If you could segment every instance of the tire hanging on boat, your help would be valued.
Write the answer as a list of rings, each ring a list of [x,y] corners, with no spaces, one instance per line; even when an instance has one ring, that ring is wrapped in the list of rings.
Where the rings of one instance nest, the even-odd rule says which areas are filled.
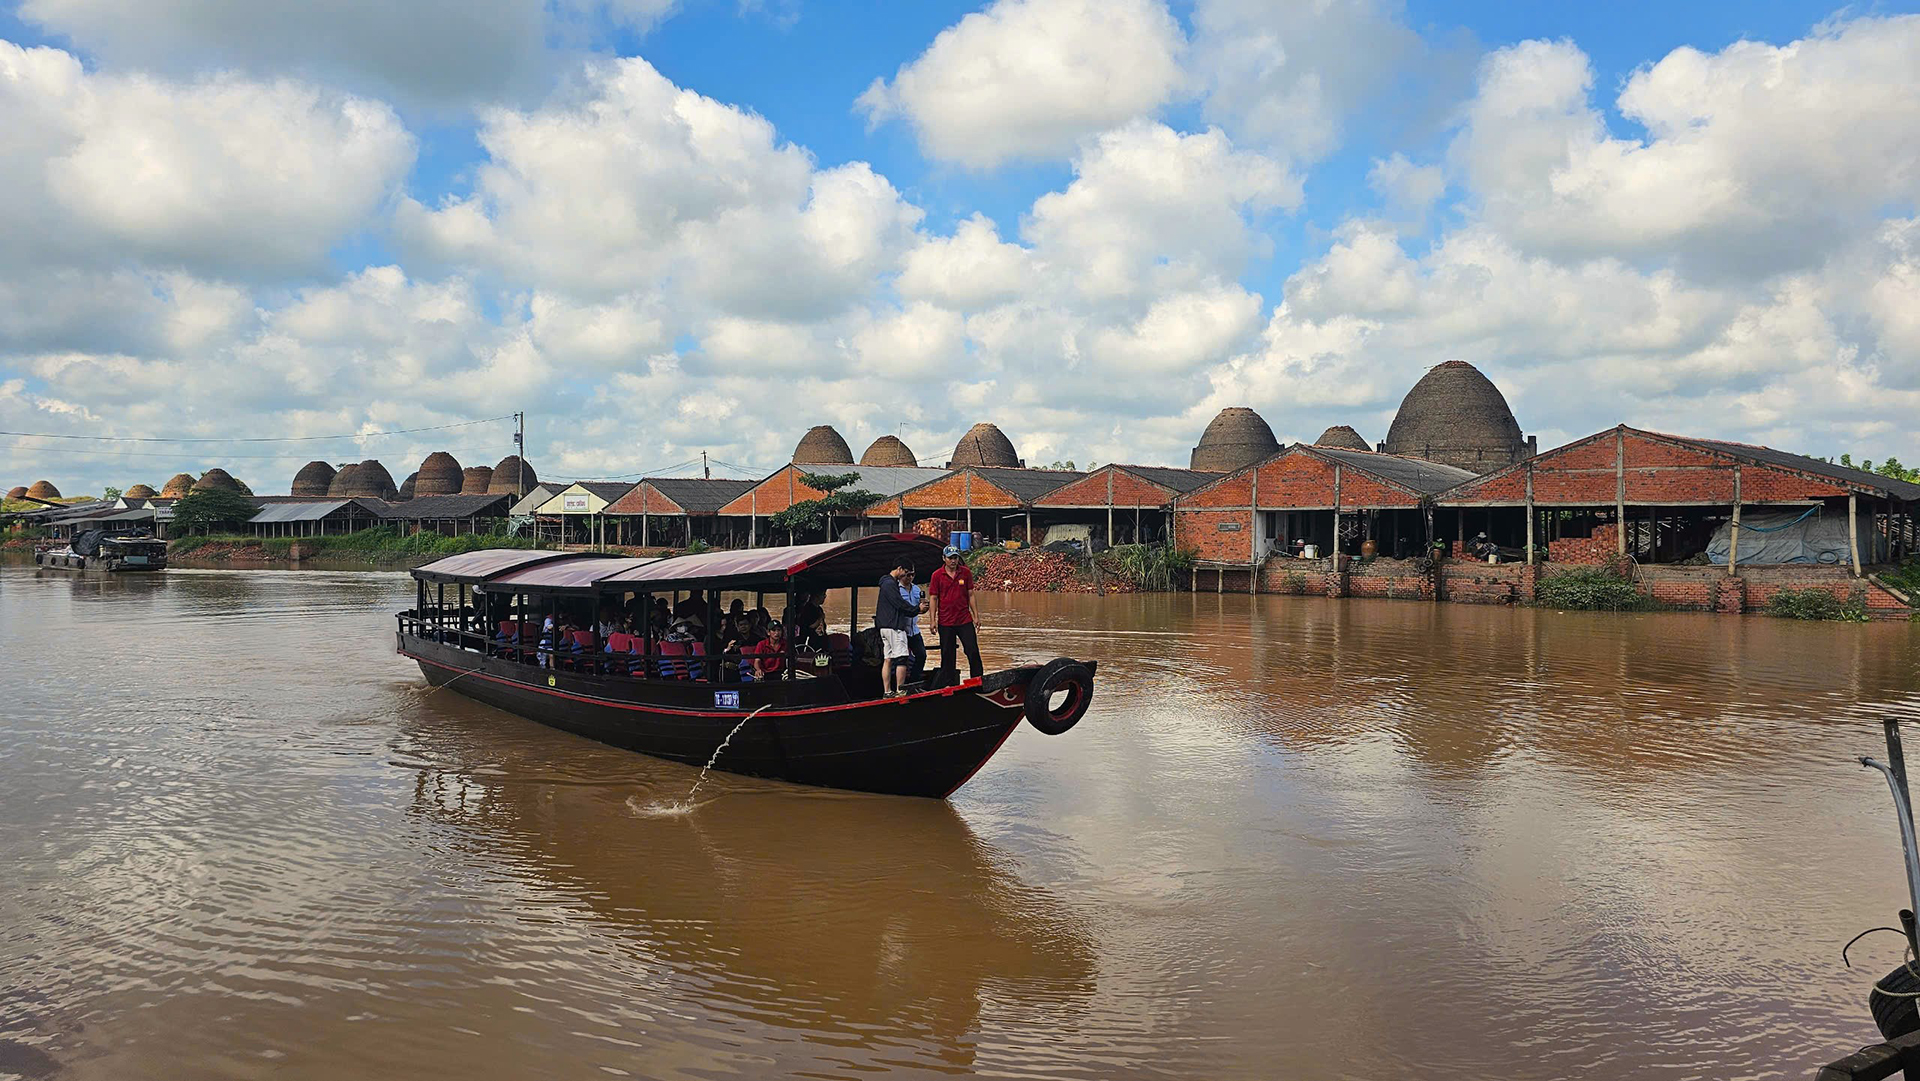
[[[1049,735],[1060,735],[1070,730],[1089,709],[1092,695],[1093,672],[1086,664],[1069,658],[1057,658],[1044,664],[1028,684],[1024,709],[1027,718],[1037,730]],[[1053,694],[1064,689],[1069,694],[1057,709],[1051,706]]]

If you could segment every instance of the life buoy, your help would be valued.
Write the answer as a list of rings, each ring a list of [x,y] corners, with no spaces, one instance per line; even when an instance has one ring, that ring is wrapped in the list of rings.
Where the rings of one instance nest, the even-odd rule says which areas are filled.
[[[1067,658],[1056,658],[1041,667],[1027,685],[1024,710],[1027,718],[1037,730],[1049,735],[1060,735],[1071,729],[1087,711],[1091,702],[1093,687],[1093,672],[1086,664]],[[1068,695],[1057,708],[1051,706],[1054,695],[1064,689]]]

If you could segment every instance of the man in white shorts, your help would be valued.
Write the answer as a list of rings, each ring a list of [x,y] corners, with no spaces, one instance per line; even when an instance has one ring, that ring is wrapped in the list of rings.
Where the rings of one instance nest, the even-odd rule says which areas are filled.
[[[906,591],[906,585],[911,581],[913,570],[910,560],[903,559],[890,573],[880,579],[875,614],[875,626],[879,631],[883,648],[882,681],[884,698],[897,697],[903,684],[902,671],[910,662],[909,630],[915,616],[925,608],[925,602],[915,606]]]

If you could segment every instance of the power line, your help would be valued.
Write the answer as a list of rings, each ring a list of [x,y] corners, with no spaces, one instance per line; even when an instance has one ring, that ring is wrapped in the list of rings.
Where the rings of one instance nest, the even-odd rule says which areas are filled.
[[[513,415],[430,426],[384,431],[337,435],[278,437],[138,437],[95,435],[64,433],[37,433],[0,431],[0,436],[49,439],[176,443],[239,443],[262,442],[295,442],[341,440],[358,440],[377,437],[437,431],[516,419]]]
[[[189,449],[174,453],[144,452],[106,448],[96,449],[71,449],[17,444],[6,449],[31,453],[35,455],[48,454],[80,456],[98,459],[153,458],[178,461],[191,457],[216,457],[222,461],[295,461],[307,459],[312,451],[278,455],[238,455],[219,453],[203,455]],[[498,445],[487,447],[477,447],[448,450],[456,455],[497,453],[504,448]]]

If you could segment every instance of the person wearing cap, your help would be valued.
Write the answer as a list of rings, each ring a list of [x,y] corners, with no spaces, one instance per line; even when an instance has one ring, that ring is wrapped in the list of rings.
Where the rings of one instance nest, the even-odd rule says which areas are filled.
[[[971,594],[974,582],[972,573],[963,561],[959,547],[949,546],[944,549],[944,564],[933,573],[927,590],[936,610],[935,617],[941,652],[942,681],[951,686],[957,675],[954,647],[957,642],[966,652],[970,679],[978,679],[983,673],[971,603]]]

